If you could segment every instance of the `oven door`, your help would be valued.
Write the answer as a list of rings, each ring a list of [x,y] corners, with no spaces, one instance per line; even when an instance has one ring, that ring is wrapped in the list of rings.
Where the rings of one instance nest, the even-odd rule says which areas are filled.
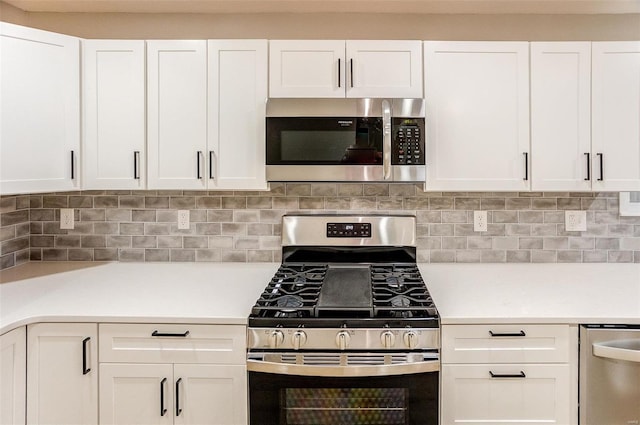
[[[411,364],[359,365],[287,364],[248,360],[250,425],[438,425],[439,360],[432,360]],[[324,363],[319,358],[317,363]]]

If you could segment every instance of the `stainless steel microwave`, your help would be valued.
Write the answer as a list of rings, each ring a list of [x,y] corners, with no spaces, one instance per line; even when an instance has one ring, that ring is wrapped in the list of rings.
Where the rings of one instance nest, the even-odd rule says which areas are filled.
[[[267,181],[334,181],[365,182],[369,181],[392,182],[425,182],[425,124],[423,99],[270,99],[267,104],[266,133]]]

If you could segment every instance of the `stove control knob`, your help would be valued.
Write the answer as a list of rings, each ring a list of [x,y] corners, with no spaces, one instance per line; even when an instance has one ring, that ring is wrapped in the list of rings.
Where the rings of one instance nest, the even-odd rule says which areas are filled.
[[[405,345],[409,348],[412,349],[416,348],[418,345],[418,334],[414,331],[408,331],[404,333],[403,337]]]
[[[389,331],[386,331],[381,334],[381,342],[383,347],[386,348],[392,348],[395,344],[395,336],[393,332]]]
[[[351,338],[350,334],[346,331],[339,331],[336,337],[336,343],[340,350],[346,350],[347,347]]]
[[[284,335],[282,331],[278,330],[275,330],[270,333],[269,338],[269,346],[274,349],[280,347],[284,341]]]
[[[299,350],[302,346],[304,346],[307,340],[307,336],[305,332],[300,330],[295,332],[294,332],[292,336],[292,341],[293,347],[295,350]]]

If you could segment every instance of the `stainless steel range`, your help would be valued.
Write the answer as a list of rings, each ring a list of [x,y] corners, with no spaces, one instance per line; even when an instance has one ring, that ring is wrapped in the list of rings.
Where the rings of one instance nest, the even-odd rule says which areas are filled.
[[[364,425],[381,424],[434,425],[438,423],[438,391],[440,334],[438,313],[416,265],[416,222],[413,216],[298,215],[284,216],[282,228],[283,262],[257,301],[249,317],[248,340],[248,360],[251,424],[324,425]]]

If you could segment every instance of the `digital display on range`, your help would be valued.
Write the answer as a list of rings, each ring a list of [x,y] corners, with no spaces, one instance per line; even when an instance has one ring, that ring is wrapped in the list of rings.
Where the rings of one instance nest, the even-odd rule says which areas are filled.
[[[327,238],[353,237],[366,238],[371,238],[371,223],[327,223]]]

